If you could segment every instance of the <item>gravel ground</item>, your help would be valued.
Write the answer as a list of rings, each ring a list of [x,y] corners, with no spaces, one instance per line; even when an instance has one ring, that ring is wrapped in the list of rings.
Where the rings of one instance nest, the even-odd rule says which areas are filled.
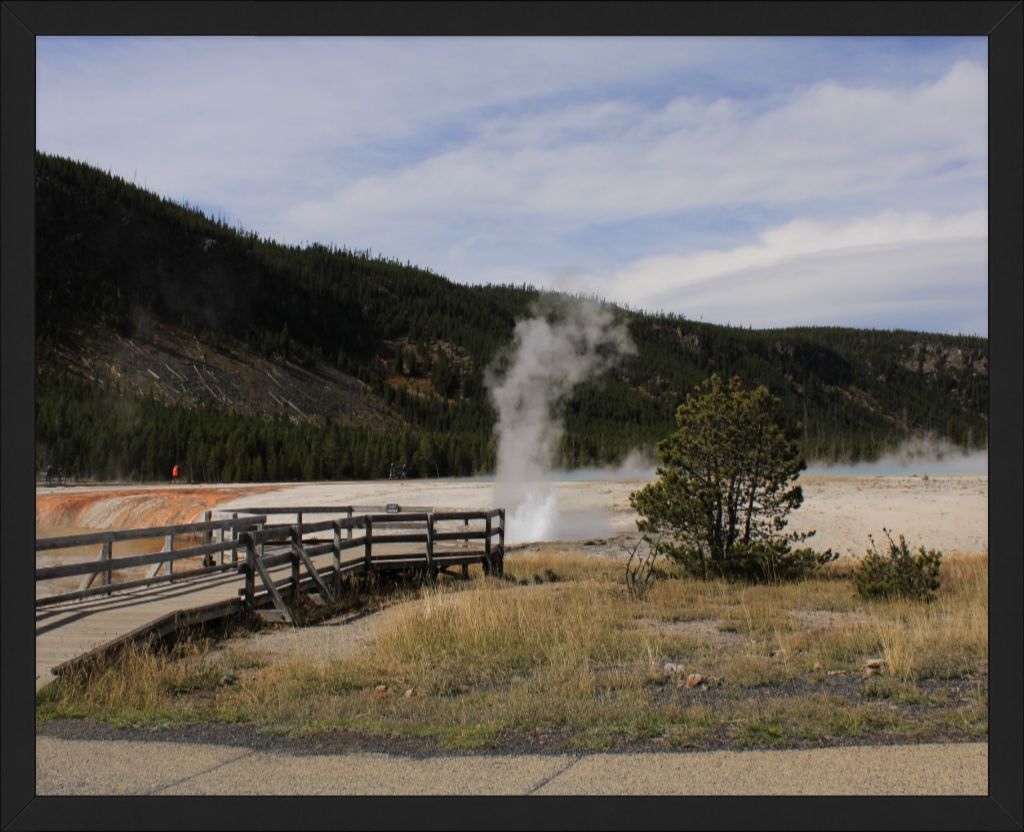
[[[506,755],[433,755],[428,757],[360,752],[294,754],[280,751],[209,743],[66,738],[39,735],[36,747],[37,795],[209,794],[332,795],[516,794],[829,795],[853,794],[986,795],[988,744],[976,743],[833,748],[804,750],[685,753]]]

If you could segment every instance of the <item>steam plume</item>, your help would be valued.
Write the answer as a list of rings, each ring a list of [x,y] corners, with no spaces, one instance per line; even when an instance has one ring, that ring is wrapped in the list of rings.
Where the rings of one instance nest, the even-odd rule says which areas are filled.
[[[610,311],[594,302],[561,299],[536,310],[534,317],[517,322],[505,372],[489,371],[487,381],[498,415],[496,430],[498,437],[495,496],[496,503],[507,508],[508,541],[551,539],[555,536],[575,535],[573,518],[559,512],[557,498],[550,483],[545,483],[564,429],[559,408],[581,382],[613,366],[623,355],[637,351],[624,326],[616,323]],[[604,518],[586,518],[586,524],[598,535],[604,530],[592,525]]]

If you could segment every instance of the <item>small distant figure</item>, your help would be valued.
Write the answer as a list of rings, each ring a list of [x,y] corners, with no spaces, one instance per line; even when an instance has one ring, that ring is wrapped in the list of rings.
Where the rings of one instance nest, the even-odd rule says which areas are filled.
[[[394,480],[395,466],[394,462],[391,462],[389,468],[389,480]]]
[[[401,480],[406,480],[407,478],[407,464],[403,462],[401,473]]]
[[[45,472],[45,482],[46,486],[52,486],[54,477],[54,469],[52,465],[48,465]]]
[[[172,482],[175,483],[179,482],[180,470],[179,465],[175,464],[172,468]]]

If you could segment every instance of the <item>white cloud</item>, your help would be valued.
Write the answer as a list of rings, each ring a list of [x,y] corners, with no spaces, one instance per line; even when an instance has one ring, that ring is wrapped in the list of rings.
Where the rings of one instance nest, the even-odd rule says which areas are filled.
[[[897,252],[907,248],[928,248],[920,244],[946,243],[958,240],[987,241],[987,210],[977,210],[961,215],[935,217],[924,212],[904,213],[890,211],[845,222],[800,219],[760,232],[757,243],[724,250],[701,251],[687,254],[644,258],[603,279],[601,284],[629,286],[631,295],[642,298],[654,298],[741,272],[753,273],[798,259],[816,255],[819,262],[823,259],[848,257],[865,253]]]
[[[942,321],[945,328],[977,333],[986,333],[987,215],[984,210],[938,218],[924,213],[901,214],[889,211],[843,223],[797,220],[762,232],[757,243],[731,249],[643,259],[600,279],[587,281],[589,286],[601,286],[610,297],[641,307],[667,309],[709,321],[755,326],[834,324],[903,328],[918,315]]]
[[[904,89],[855,89],[827,83],[797,91],[782,107],[758,115],[753,103],[678,98],[659,110],[646,110],[618,102],[485,121],[464,144],[399,169],[362,177],[338,191],[330,201],[305,205],[306,210],[354,213],[368,208],[403,214],[428,201],[455,210],[471,211],[491,200],[508,210],[536,213],[577,222],[611,220],[756,199],[775,203],[822,197],[834,188],[845,194],[907,186],[921,188],[917,178],[949,164],[961,165],[960,177],[982,174],[986,160],[986,105],[987,73],[982,67],[961,62],[935,83]]]
[[[927,260],[950,239],[974,240],[966,274],[983,290],[977,247],[987,200],[987,71],[981,58],[955,60],[954,46],[901,53],[885,39],[573,39],[263,38],[67,40],[43,37],[38,50],[37,142],[41,149],[79,157],[174,198],[216,207],[261,234],[293,243],[316,240],[378,251],[466,281],[511,280],[596,291],[673,306],[702,300],[718,315],[715,285],[810,263],[871,261],[891,286],[920,286],[921,270],[911,251]],[[822,315],[844,312],[822,296]],[[694,241],[699,226],[714,243]],[[765,304],[756,319],[771,323]],[[927,327],[925,317],[905,325]]]

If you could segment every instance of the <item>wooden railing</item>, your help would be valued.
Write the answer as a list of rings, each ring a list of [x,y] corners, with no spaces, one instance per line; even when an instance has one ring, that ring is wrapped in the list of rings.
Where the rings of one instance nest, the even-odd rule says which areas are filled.
[[[240,543],[237,535],[242,531],[263,528],[266,516],[247,516],[238,518],[128,530],[108,531],[69,536],[36,539],[35,553],[100,544],[101,548],[98,560],[39,567],[35,571],[35,582],[83,575],[78,590],[37,598],[34,605],[40,606],[159,583],[226,571],[237,567]],[[163,550],[155,553],[115,555],[114,543],[164,537]],[[147,565],[152,567],[145,578],[113,583],[113,572]],[[204,557],[203,567],[180,572],[173,571],[175,562],[198,556]],[[178,536],[197,537],[207,542],[174,550],[174,539]],[[158,574],[164,567],[165,575]],[[213,539],[218,533],[220,540]],[[218,555],[216,564],[213,554]]]
[[[502,508],[488,511],[370,514],[295,524],[289,526],[273,525],[241,533],[240,540],[246,551],[245,561],[239,567],[245,574],[245,585],[238,594],[248,608],[266,619],[293,622],[293,616],[281,590],[288,589],[294,602],[307,586],[331,602],[342,578],[393,570],[422,571],[428,580],[434,580],[441,571],[461,566],[463,577],[467,576],[469,565],[480,563],[485,574],[503,575],[505,513]],[[290,563],[290,576],[274,580],[269,570]],[[451,548],[448,544],[459,541],[467,544],[476,540],[483,541],[480,549]],[[329,553],[333,556],[331,564],[320,569],[314,565],[313,558]],[[453,530],[438,530],[438,524],[444,525],[461,520],[465,528]],[[421,544],[415,550],[385,551],[385,547],[403,546]],[[264,595],[270,599],[273,610],[258,610]],[[470,529],[469,522],[483,520],[484,529]],[[330,532],[330,540],[307,536]],[[388,533],[389,529],[398,529],[399,533]]]
[[[102,532],[36,540],[36,553],[100,544],[100,559],[35,568],[37,582],[82,575],[83,579],[77,590],[36,598],[36,607],[177,580],[233,570],[243,573],[246,581],[238,594],[244,606],[266,618],[294,622],[281,591],[288,588],[292,603],[308,588],[331,601],[343,577],[395,570],[422,571],[428,580],[434,580],[440,572],[459,567],[466,578],[470,564],[479,563],[486,574],[503,574],[505,510],[445,512],[401,510],[395,513],[392,507],[286,507],[237,509],[230,518],[142,529]],[[163,549],[159,552],[114,555],[114,543],[164,537]],[[115,571],[151,566],[147,576],[113,583]],[[175,562],[203,556],[203,567],[175,572]],[[297,523],[270,524],[266,521],[270,515],[296,515]],[[174,537],[187,536],[204,542],[174,550]],[[302,520],[307,514],[345,514],[341,517],[311,522]],[[272,578],[271,570],[288,563],[291,573],[283,578]],[[331,553],[331,564],[317,568],[312,559]],[[366,508],[377,513],[354,514]],[[261,610],[268,600],[273,609]],[[482,523],[482,528],[472,528],[473,522]]]

